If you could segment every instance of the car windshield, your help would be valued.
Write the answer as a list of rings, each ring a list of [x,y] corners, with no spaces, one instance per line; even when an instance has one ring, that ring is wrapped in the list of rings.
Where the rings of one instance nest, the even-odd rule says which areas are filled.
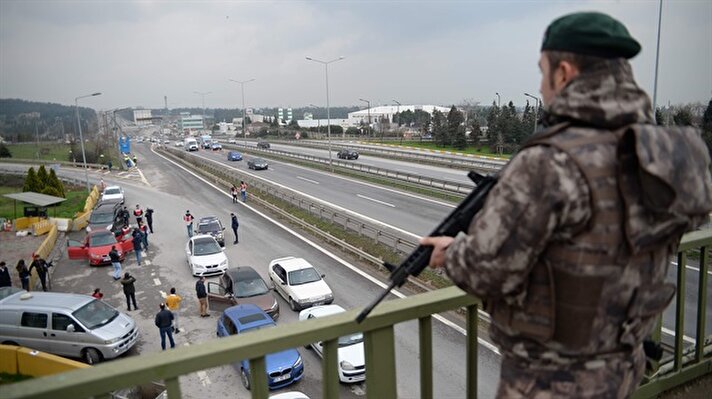
[[[204,255],[209,255],[221,252],[221,248],[215,239],[195,239],[194,244],[193,255],[199,256]]]
[[[73,316],[83,325],[90,330],[93,329],[98,328],[107,324],[114,320],[119,315],[118,311],[102,301],[94,300],[88,303],[73,313]]]
[[[121,192],[119,188],[108,188],[104,190],[104,195],[113,195],[120,194]]]
[[[362,333],[358,332],[360,333],[355,333],[350,335],[339,337],[338,342],[339,347],[344,347],[356,344],[363,342],[363,337]]]
[[[289,272],[288,275],[289,285],[297,285],[309,283],[321,280],[321,277],[317,271],[313,268],[305,268]]]
[[[113,219],[113,214],[111,213],[101,213],[93,212],[90,217],[89,222],[91,224],[108,224],[112,223]]]
[[[205,233],[219,231],[221,230],[219,223],[214,221],[215,222],[202,223],[199,225],[198,230],[199,233]]]
[[[244,298],[256,296],[266,294],[269,290],[265,283],[261,278],[258,277],[250,280],[246,280],[236,281],[235,286],[235,295],[239,298]]]
[[[102,246],[113,245],[117,243],[117,242],[113,234],[108,233],[106,234],[97,234],[90,236],[89,243],[89,247],[98,247]]]

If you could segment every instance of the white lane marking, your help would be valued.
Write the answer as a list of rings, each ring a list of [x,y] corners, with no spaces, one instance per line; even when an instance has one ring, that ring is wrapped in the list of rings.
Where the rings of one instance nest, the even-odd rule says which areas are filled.
[[[331,252],[274,219],[245,203],[241,203],[241,205],[274,224],[324,254],[328,256],[357,274],[383,289],[389,286],[349,263]],[[230,194],[225,192],[220,188],[181,165],[152,150],[155,154],[178,167],[211,187],[230,199]],[[466,329],[461,327],[455,323],[437,314],[432,317],[463,335],[467,335]],[[497,355],[501,355],[500,351],[494,345],[479,337],[477,339],[480,344]],[[407,297],[402,293],[394,288],[390,293],[400,298]]]
[[[141,171],[141,170],[137,168],[136,170],[140,176],[141,181],[145,184],[150,187],[151,186],[147,179],[146,179],[144,175]]]
[[[205,371],[198,371],[197,374],[199,378],[202,385],[205,386],[209,385],[212,383],[211,382]]]
[[[394,208],[397,207],[393,204],[392,204],[382,201],[372,198],[359,194],[357,194],[357,197],[371,201],[387,206]]]
[[[692,266],[686,265],[685,267],[688,269],[695,271],[699,273],[700,271],[700,269]],[[671,261],[671,264],[678,266],[678,263],[674,261]],[[712,270],[708,270],[707,274],[712,275]]]
[[[147,265],[151,265],[153,263],[149,260],[145,260],[145,264]],[[142,254],[143,258],[144,256],[145,258],[146,254],[144,251]]]
[[[159,290],[159,292],[162,298],[167,298],[167,293],[165,291]]]
[[[669,329],[664,327],[661,328],[662,332],[666,334],[674,337],[675,335],[675,331]],[[696,343],[695,339],[691,337],[684,335],[683,336],[683,340],[689,343],[694,344]]]
[[[352,385],[351,390],[356,396],[365,396],[366,392],[363,389],[361,385],[362,384],[354,384],[356,385]]]
[[[153,280],[155,285],[158,286],[162,285],[161,284],[161,282],[158,278],[154,278]]]
[[[301,176],[297,176],[297,180],[298,179],[309,182],[313,184],[319,185],[320,183],[314,180],[309,179]]]
[[[155,272],[151,272],[150,274],[151,276],[155,276]]]

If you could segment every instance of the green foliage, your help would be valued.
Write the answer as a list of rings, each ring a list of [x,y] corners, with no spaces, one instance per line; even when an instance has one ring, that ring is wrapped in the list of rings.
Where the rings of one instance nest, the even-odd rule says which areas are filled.
[[[11,152],[10,151],[7,146],[3,143],[0,143],[0,158],[11,158],[12,156]]]
[[[30,167],[27,174],[23,187],[23,192],[40,192],[42,188],[42,185],[33,167]]]
[[[55,169],[50,168],[49,176],[50,186],[55,188],[58,193],[57,197],[58,196],[65,198],[66,198],[66,192],[63,183],[58,178],[54,170]]]
[[[675,125],[684,126],[692,126],[692,118],[693,120],[692,114],[688,107],[681,107],[675,112],[673,116],[673,120]]]
[[[352,126],[347,128],[345,133],[348,135],[356,136],[360,134],[361,133],[360,129]]]
[[[657,125],[664,125],[665,119],[665,117],[661,108],[659,107],[658,107],[655,112],[655,120]]]
[[[49,195],[57,197],[61,197],[60,193],[55,187],[49,186],[45,186],[41,191],[42,195],[43,194]]]
[[[37,175],[38,180],[40,183],[40,187],[44,188],[50,185],[49,176],[44,165],[42,165],[38,168]]]
[[[299,130],[301,129],[297,121],[298,120],[292,119],[288,125],[289,128]]]
[[[434,110],[433,114],[432,123],[432,127],[433,139],[435,143],[439,146],[444,146],[448,144],[447,131],[447,127],[445,123],[445,118],[441,112]]]
[[[711,98],[703,115],[701,127],[702,129],[702,137],[707,145],[710,156],[712,157],[712,100]]]

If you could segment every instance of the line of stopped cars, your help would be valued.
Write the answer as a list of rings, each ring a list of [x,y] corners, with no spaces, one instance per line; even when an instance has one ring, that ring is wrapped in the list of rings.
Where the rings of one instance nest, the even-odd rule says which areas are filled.
[[[217,322],[216,335],[220,337],[239,335],[275,326],[280,314],[278,301],[272,291],[277,292],[289,305],[292,310],[299,311],[299,320],[309,320],[341,313],[345,311],[342,307],[332,303],[335,299],[333,293],[321,274],[305,259],[291,256],[275,259],[269,263],[268,270],[270,284],[268,285],[253,267],[244,266],[228,269],[222,274],[217,282],[207,282],[209,308],[223,312]],[[266,371],[269,389],[278,389],[299,381],[304,376],[304,366],[302,358],[297,348],[266,355]],[[365,360],[362,334],[356,333],[338,339],[338,371],[340,381],[344,383],[357,383],[365,380]],[[248,359],[233,364],[239,372],[242,383],[247,389],[251,388],[251,379]],[[314,342],[305,348],[312,349],[319,356],[323,356],[323,342]]]

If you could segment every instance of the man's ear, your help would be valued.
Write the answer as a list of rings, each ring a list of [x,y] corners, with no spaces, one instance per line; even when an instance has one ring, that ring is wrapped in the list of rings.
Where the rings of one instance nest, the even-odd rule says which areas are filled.
[[[557,91],[564,87],[580,73],[579,68],[569,61],[563,60],[559,64],[555,71],[554,77],[555,87]]]

